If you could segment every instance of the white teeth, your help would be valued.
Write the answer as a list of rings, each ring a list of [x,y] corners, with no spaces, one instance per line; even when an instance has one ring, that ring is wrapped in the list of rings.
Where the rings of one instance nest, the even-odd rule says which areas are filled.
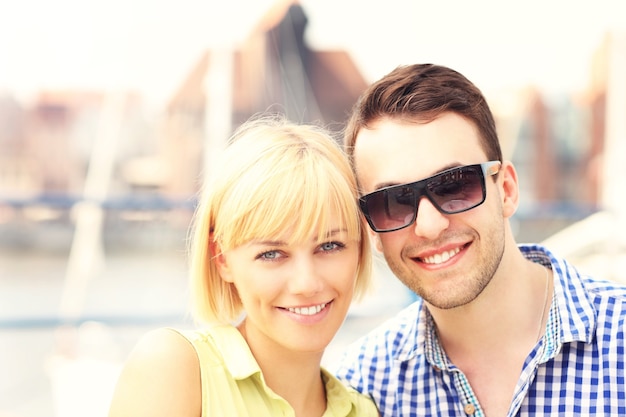
[[[460,252],[460,248],[455,248],[455,249],[437,254],[433,255],[423,258],[422,259],[423,262],[429,264],[440,264],[447,261],[448,260],[455,255]]]
[[[301,315],[306,315],[308,316],[313,315],[318,313],[323,309],[324,309],[327,304],[328,303],[325,303],[320,305],[307,307],[301,307],[287,308],[287,310],[293,313]]]

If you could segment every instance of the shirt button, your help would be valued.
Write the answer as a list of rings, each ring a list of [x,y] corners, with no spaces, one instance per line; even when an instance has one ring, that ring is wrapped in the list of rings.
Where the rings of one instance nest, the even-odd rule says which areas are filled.
[[[466,404],[464,407],[464,412],[468,415],[472,415],[474,414],[476,410],[474,405],[472,404]]]

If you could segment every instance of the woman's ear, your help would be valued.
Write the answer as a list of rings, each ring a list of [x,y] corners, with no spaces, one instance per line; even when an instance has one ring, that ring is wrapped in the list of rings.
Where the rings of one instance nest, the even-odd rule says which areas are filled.
[[[370,241],[371,247],[379,253],[383,253],[382,249],[382,245],[379,236],[379,234],[373,231],[366,220],[361,213],[361,219],[362,227],[367,231],[367,235]]]
[[[373,231],[369,227],[369,225],[365,224],[365,227],[367,227],[370,240],[372,246],[378,253],[382,254],[383,250],[381,240],[379,234]]]
[[[517,210],[519,202],[519,187],[517,174],[513,164],[509,161],[503,161],[501,169],[498,175],[502,184],[502,194],[503,214],[505,218],[510,218]]]
[[[209,245],[209,256],[211,256],[212,260],[215,264],[220,276],[224,281],[232,283],[233,282],[230,269],[227,260],[218,243],[214,241],[213,237],[211,234]]]

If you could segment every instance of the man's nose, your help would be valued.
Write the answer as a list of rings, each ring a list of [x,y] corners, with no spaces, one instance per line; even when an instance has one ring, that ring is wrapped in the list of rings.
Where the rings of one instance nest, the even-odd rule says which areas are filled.
[[[418,203],[418,209],[414,227],[414,232],[416,235],[425,239],[436,239],[442,232],[448,228],[449,224],[449,220],[447,216],[439,211],[428,198],[422,197]]]

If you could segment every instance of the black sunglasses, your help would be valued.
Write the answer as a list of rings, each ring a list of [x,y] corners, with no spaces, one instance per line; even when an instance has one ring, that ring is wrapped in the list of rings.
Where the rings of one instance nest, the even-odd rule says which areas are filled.
[[[501,161],[490,161],[486,163],[457,167],[443,171],[431,177],[412,183],[390,186],[365,195],[358,199],[360,208],[372,230],[376,232],[392,232],[409,226],[416,221],[419,202],[422,197],[426,197],[442,214],[453,214],[463,212],[481,205],[485,200],[486,195],[485,178],[499,173]]]

